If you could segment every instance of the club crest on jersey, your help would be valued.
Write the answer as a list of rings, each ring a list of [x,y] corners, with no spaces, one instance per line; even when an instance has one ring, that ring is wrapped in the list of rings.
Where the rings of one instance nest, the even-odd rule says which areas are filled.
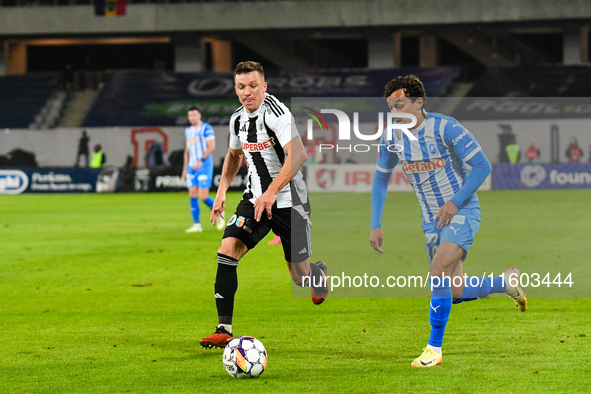
[[[431,154],[436,154],[436,148],[435,143],[431,143],[430,145],[429,143],[429,150]]]
[[[272,147],[276,144],[273,137],[272,137],[268,140],[263,142],[257,143],[252,143],[242,142],[242,150],[244,151],[255,152],[259,152]]]
[[[442,158],[438,160],[433,162],[412,162],[410,165],[407,161],[403,162],[403,171],[409,173],[420,173],[434,171],[441,168],[445,167],[445,160]]]
[[[241,216],[239,216],[236,220],[235,222],[236,226],[240,228],[244,226],[245,221],[245,217]]]

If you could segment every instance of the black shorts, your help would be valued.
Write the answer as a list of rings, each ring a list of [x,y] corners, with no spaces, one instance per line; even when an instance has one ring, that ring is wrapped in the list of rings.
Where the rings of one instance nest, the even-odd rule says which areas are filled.
[[[249,200],[241,200],[233,216],[229,219],[224,232],[223,238],[236,238],[242,241],[249,250],[254,248],[271,230],[281,238],[285,258],[287,262],[296,263],[303,262],[311,256],[311,222],[309,216],[310,212],[305,210],[301,205],[296,207],[288,208],[272,208],[272,220],[267,219],[267,213],[263,212],[260,223],[254,219],[254,206]]]

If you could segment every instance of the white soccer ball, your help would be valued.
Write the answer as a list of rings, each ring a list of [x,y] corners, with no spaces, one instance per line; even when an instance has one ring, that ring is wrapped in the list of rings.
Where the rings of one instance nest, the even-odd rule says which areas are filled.
[[[243,336],[234,339],[228,343],[224,350],[222,360],[225,369],[233,378],[256,378],[264,372],[267,366],[267,353],[265,348],[259,340],[253,337],[247,336]]]

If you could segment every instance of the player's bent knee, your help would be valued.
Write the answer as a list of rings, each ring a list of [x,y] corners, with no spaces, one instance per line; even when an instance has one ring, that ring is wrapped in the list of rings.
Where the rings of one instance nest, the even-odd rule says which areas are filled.
[[[234,238],[224,238],[220,247],[218,250],[218,253],[231,257],[237,260],[239,260],[245,255],[248,250],[246,246],[241,240]]]
[[[432,265],[430,271],[430,276],[433,277],[437,277],[441,278],[443,274],[444,277],[445,275],[445,271],[443,267]]]
[[[208,198],[209,194],[209,193],[208,189],[201,189],[198,191],[198,195],[201,200],[204,201]]]

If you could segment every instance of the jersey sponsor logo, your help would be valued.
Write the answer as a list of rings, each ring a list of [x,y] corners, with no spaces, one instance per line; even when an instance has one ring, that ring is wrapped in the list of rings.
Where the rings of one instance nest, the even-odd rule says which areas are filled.
[[[268,149],[272,147],[276,144],[273,137],[272,136],[269,140],[259,143],[248,143],[242,142],[242,149],[243,151],[254,152],[259,152]]]
[[[457,144],[462,138],[468,134],[468,130],[466,129],[464,129],[464,132],[463,132],[453,140],[453,145],[457,145]],[[456,126],[460,126],[458,125],[454,125],[454,127]]]
[[[465,222],[465,216],[463,215],[455,215],[452,219],[451,223],[457,223],[461,225],[463,225]]]
[[[433,162],[414,162],[410,164],[407,161],[403,162],[403,171],[407,173],[421,173],[426,172],[435,171],[444,167],[445,165],[445,159],[442,158],[438,160]]]
[[[229,220],[227,224],[227,226],[231,226],[232,225],[236,222],[237,218],[237,216],[235,213]]]
[[[200,141],[200,138],[198,137],[194,137],[196,138],[191,138],[187,140],[187,143],[195,143]]]

